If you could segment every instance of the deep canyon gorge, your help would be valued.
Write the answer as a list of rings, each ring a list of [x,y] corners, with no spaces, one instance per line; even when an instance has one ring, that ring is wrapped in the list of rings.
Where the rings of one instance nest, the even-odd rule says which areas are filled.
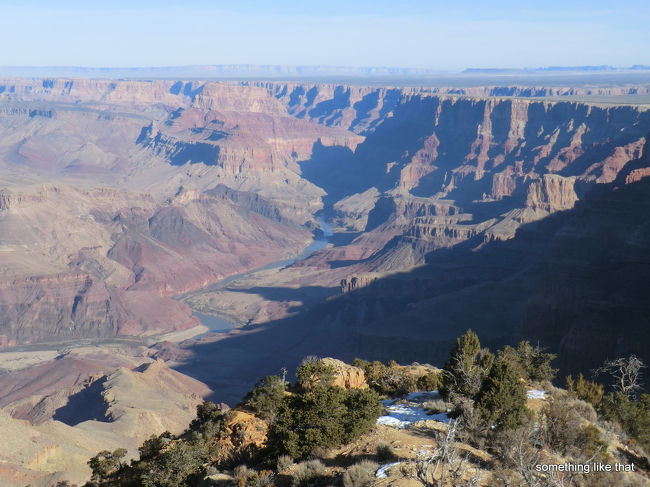
[[[40,354],[31,367],[6,368],[0,379],[1,421],[17,431],[29,420],[44,441],[29,468],[16,456],[11,474],[25,481],[69,467],[96,445],[85,445],[64,456],[53,437],[77,438],[79,423],[98,432],[108,422],[122,421],[125,432],[133,425],[122,391],[173,383],[173,400],[166,411],[152,403],[140,405],[149,423],[190,414],[200,397],[235,403],[260,376],[294,366],[306,355],[443,363],[455,338],[472,327],[490,347],[512,344],[524,338],[559,354],[562,373],[586,372],[608,358],[634,353],[650,363],[650,145],[650,105],[633,99],[650,95],[650,85],[405,87],[297,82],[219,82],[166,80],[0,79],[0,347],[4,352]],[[194,312],[225,318],[236,326],[231,332],[206,333]],[[267,266],[297,256],[315,239],[322,239],[323,220],[333,230],[326,246],[301,258]],[[74,397],[100,398],[93,413],[79,419]],[[100,437],[113,446],[123,444],[105,430]],[[170,420],[161,431],[181,427]],[[67,427],[51,425],[58,418]]]

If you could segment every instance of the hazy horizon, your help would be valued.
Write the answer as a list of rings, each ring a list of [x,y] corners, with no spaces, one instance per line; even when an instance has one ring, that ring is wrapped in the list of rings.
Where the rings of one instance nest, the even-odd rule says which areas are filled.
[[[459,74],[475,72],[488,72],[539,73],[547,71],[567,71],[615,72],[641,70],[650,70],[650,64],[640,63],[635,63],[628,65],[596,64],[571,64],[515,67],[495,65],[491,66],[467,66],[456,69],[435,69],[402,65],[397,65],[307,64],[248,63],[228,63],[216,64],[195,64],[123,65],[101,65],[63,64],[0,64],[0,68],[68,68],[94,70],[112,70],[116,69],[133,70],[179,69],[186,68],[199,69],[210,68],[245,69],[286,69],[357,70],[383,70],[408,71],[435,74]]]
[[[450,6],[436,1],[406,0],[398,4],[382,0],[351,2],[335,0],[325,5],[314,5],[285,0],[266,5],[249,0],[239,2],[191,0],[182,3],[168,0],[127,2],[118,0],[108,5],[94,5],[72,0],[60,2],[54,8],[43,0],[0,1],[4,14],[0,22],[0,42],[13,48],[0,53],[0,66],[55,66],[101,68],[169,67],[242,64],[255,65],[394,67],[458,73],[467,68],[493,68],[516,69],[544,66],[650,65],[650,33],[647,28],[650,18],[644,3],[634,0],[621,2],[615,8],[603,1],[547,2],[543,9],[522,6],[517,2],[506,0],[486,5],[476,0],[465,2],[463,6]]]

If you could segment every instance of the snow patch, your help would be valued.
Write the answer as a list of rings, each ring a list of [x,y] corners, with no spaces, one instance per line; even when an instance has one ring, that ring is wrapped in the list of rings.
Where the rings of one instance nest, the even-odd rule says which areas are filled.
[[[545,391],[541,390],[537,390],[533,389],[534,390],[528,390],[527,393],[527,398],[530,399],[545,399]]]
[[[423,403],[423,402],[431,400],[439,399],[442,397],[437,389],[433,391],[421,392],[413,392],[406,395],[405,398],[408,401],[419,402]]]
[[[387,478],[387,471],[391,468],[400,464],[402,462],[395,462],[393,463],[387,464],[382,466],[377,470],[376,475],[377,478]]]
[[[446,413],[432,414],[427,414],[427,412],[423,407],[424,402],[440,398],[440,394],[436,391],[410,393],[403,399],[394,399],[382,401],[389,414],[381,416],[377,419],[377,423],[402,429],[410,427],[414,423],[420,421],[433,420],[447,423],[451,422]]]

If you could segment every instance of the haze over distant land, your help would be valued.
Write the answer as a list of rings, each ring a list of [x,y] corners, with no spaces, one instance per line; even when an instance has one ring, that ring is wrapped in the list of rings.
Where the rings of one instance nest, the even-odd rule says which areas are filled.
[[[147,67],[95,67],[73,66],[0,66],[0,76],[24,78],[150,79],[239,80],[304,81],[383,85],[457,87],[494,85],[557,86],[616,85],[650,83],[650,66],[638,64],[626,67],[616,67],[607,65],[591,66],[556,66],[519,69],[499,68],[468,68],[461,71],[447,71],[419,68],[376,66],[266,65],[248,64],[228,64],[222,65],[171,66]]]
[[[316,65],[303,66],[281,65],[229,64],[225,65],[167,66],[151,67],[92,67],[70,66],[0,66],[0,75],[26,77],[48,77],[151,78],[241,79],[256,78],[355,77],[427,77],[439,75],[445,73],[438,70],[391,67],[320,66]]]
[[[442,1],[406,0],[398,2],[361,0],[353,2],[334,0],[322,5],[291,0],[280,0],[266,5],[250,0],[236,2],[191,0],[180,3],[172,0],[98,3],[69,0],[53,4],[40,0],[28,0],[18,3],[4,0],[0,28],[0,46],[15,46],[0,55],[0,65],[27,66],[169,66],[227,64],[351,66],[401,66],[458,72],[466,67],[501,67],[605,65],[627,66],[650,63],[650,34],[647,28],[650,22],[646,1],[629,0],[613,3],[599,0],[566,2],[551,0],[539,5],[505,0],[486,2],[471,0],[452,6]]]

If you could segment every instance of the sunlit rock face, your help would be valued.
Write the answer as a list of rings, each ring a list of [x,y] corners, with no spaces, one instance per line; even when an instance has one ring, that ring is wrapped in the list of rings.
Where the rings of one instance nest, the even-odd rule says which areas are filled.
[[[197,325],[189,307],[171,297],[198,289],[222,278],[296,254],[310,241],[320,209],[348,239],[341,245],[321,251],[292,268],[288,286],[320,285],[344,293],[381,286],[386,273],[403,272],[431,261],[439,250],[462,247],[478,250],[491,243],[513,239],[519,228],[559,212],[570,211],[594,189],[640,181],[648,172],[646,141],[650,128],[650,112],[639,106],[557,101],[560,96],[622,96],[644,87],[614,87],[593,89],[552,87],[395,88],[301,83],[221,83],[194,81],[26,80],[0,79],[0,163],[2,170],[0,200],[0,344],[37,342],[59,339],[157,333]],[[293,306],[263,300],[247,308],[258,314],[242,321],[258,323],[289,316]],[[470,283],[475,271],[465,269],[459,272]],[[408,288],[422,286],[405,278]],[[237,313],[237,299],[229,303]]]

